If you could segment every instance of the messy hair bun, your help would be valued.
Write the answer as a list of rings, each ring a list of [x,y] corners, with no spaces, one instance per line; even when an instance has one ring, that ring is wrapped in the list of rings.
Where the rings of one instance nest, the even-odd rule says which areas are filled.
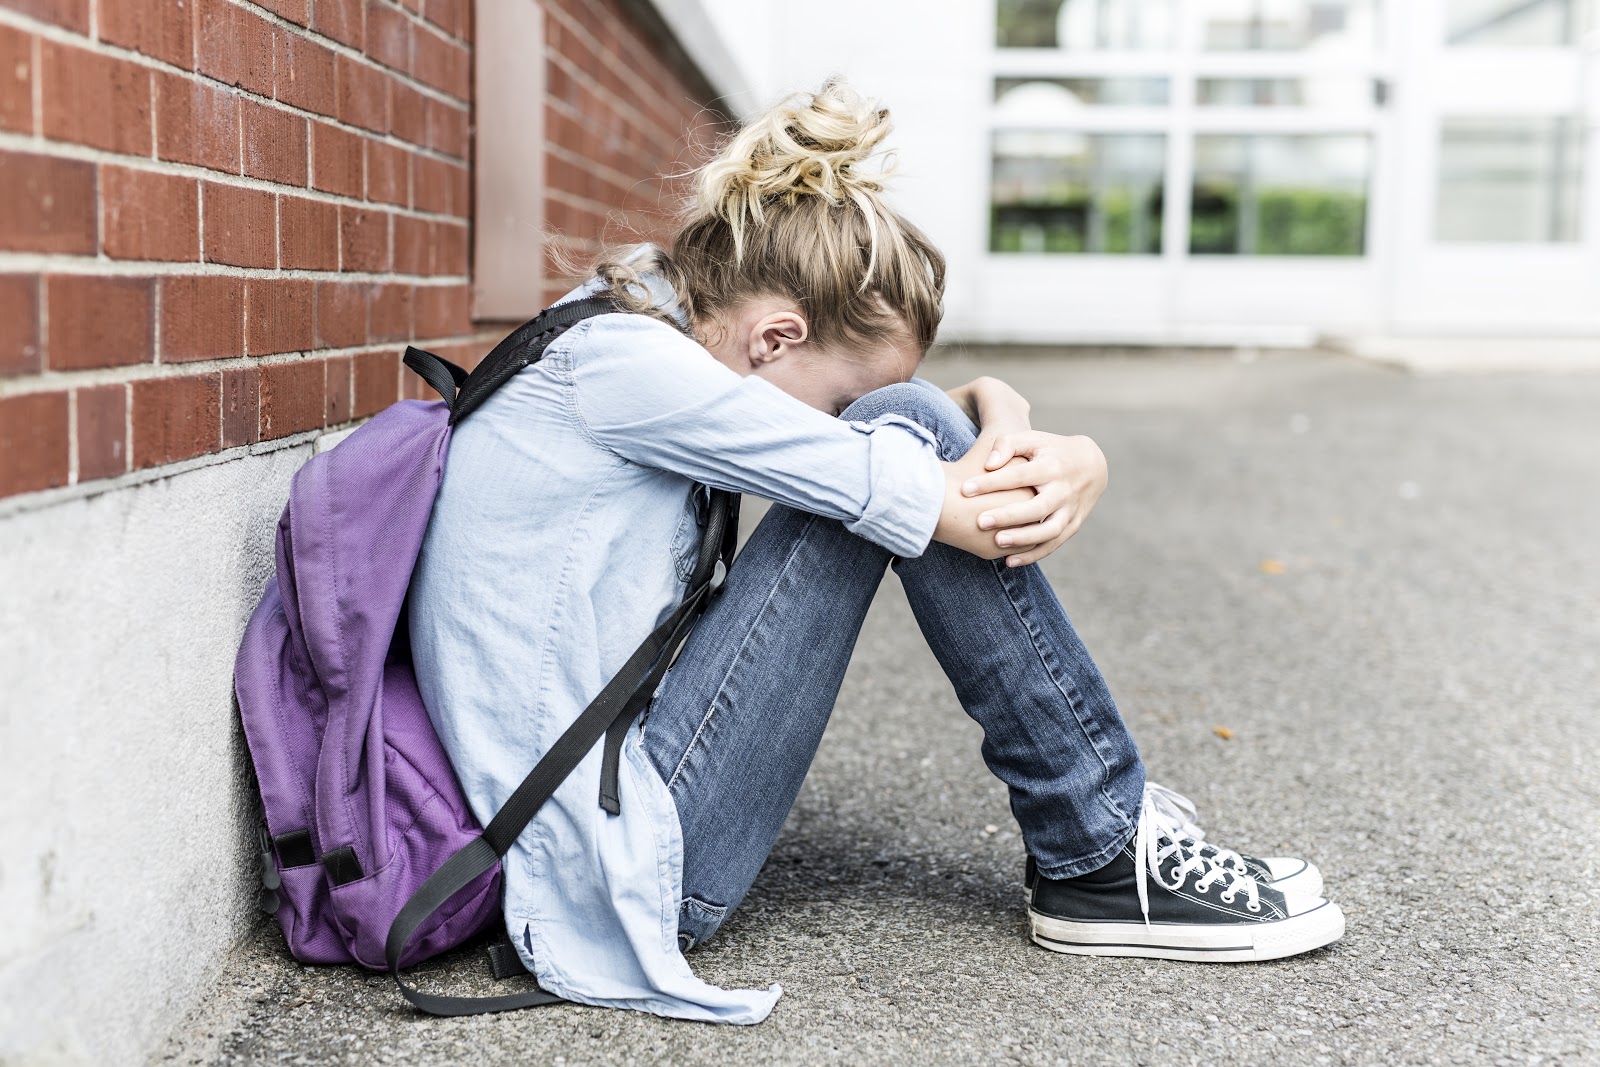
[[[764,223],[768,202],[792,204],[801,196],[817,196],[833,204],[853,200],[870,222],[876,214],[870,197],[882,192],[890,169],[886,166],[873,173],[862,169],[892,129],[889,111],[866,99],[837,77],[826,82],[816,94],[793,93],[738,132],[699,174],[696,199],[702,211],[727,221],[734,238],[736,256],[742,257],[746,227]]]
[[[792,93],[734,133],[697,173],[696,196],[684,211],[670,250],[652,265],[670,281],[680,306],[696,323],[711,324],[750,297],[775,295],[793,300],[805,316],[817,346],[847,354],[882,339],[911,342],[923,353],[932,344],[941,316],[946,261],[921,231],[893,211],[882,198],[888,162],[872,161],[891,129],[889,113],[835,77],[814,93]],[[624,263],[608,262],[597,269],[609,289],[629,307],[642,301],[635,271]]]

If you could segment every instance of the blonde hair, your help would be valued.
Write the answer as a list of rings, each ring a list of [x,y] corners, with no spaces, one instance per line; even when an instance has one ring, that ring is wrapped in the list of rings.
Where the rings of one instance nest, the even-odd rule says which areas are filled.
[[[882,197],[888,167],[865,168],[891,130],[889,114],[835,77],[814,93],[792,93],[730,137],[715,157],[696,171],[696,194],[682,214],[670,250],[650,261],[609,259],[595,269],[619,300],[633,309],[655,313],[637,273],[640,268],[661,272],[692,321],[714,318],[754,296],[775,296],[794,300],[809,324],[810,336],[819,347],[843,349],[907,332],[922,353],[933,343],[941,316],[945,258],[922,232],[891,209]]]

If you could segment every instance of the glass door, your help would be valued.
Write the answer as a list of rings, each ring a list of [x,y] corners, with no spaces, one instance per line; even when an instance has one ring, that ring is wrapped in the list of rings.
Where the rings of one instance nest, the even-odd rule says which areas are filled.
[[[1390,320],[1397,333],[1572,334],[1600,330],[1600,140],[1593,133],[1600,114],[1600,72],[1595,67],[1600,41],[1600,3],[1595,0],[1434,0],[1408,11],[1406,77],[1399,103],[1406,152],[1397,196],[1407,209],[1402,215]]]
[[[1383,221],[1379,187],[1389,138],[1390,42],[1378,0],[997,0],[993,90],[989,238],[984,300],[990,335],[1136,341],[1298,343],[1326,329],[1361,328],[1379,315]]]

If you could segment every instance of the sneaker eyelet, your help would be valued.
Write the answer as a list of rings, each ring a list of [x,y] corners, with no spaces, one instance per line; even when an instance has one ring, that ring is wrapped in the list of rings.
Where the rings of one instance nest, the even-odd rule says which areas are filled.
[[[1194,888],[1195,893],[1204,895],[1208,893],[1210,887],[1210,883],[1197,883]]]
[[[1246,909],[1253,913],[1259,913],[1261,910],[1261,906],[1259,902],[1247,902]]]
[[[1231,892],[1219,895],[1219,900],[1221,903],[1230,905],[1236,900],[1236,894]]]

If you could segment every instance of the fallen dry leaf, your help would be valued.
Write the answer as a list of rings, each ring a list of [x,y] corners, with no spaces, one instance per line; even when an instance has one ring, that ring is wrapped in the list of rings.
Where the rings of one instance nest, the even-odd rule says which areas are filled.
[[[1229,728],[1219,725],[1213,726],[1212,730],[1215,735],[1224,740],[1230,740],[1234,734]]]
[[[1271,559],[1261,561],[1259,565],[1259,569],[1261,573],[1271,575],[1279,575],[1285,573],[1286,567],[1282,561]]]

